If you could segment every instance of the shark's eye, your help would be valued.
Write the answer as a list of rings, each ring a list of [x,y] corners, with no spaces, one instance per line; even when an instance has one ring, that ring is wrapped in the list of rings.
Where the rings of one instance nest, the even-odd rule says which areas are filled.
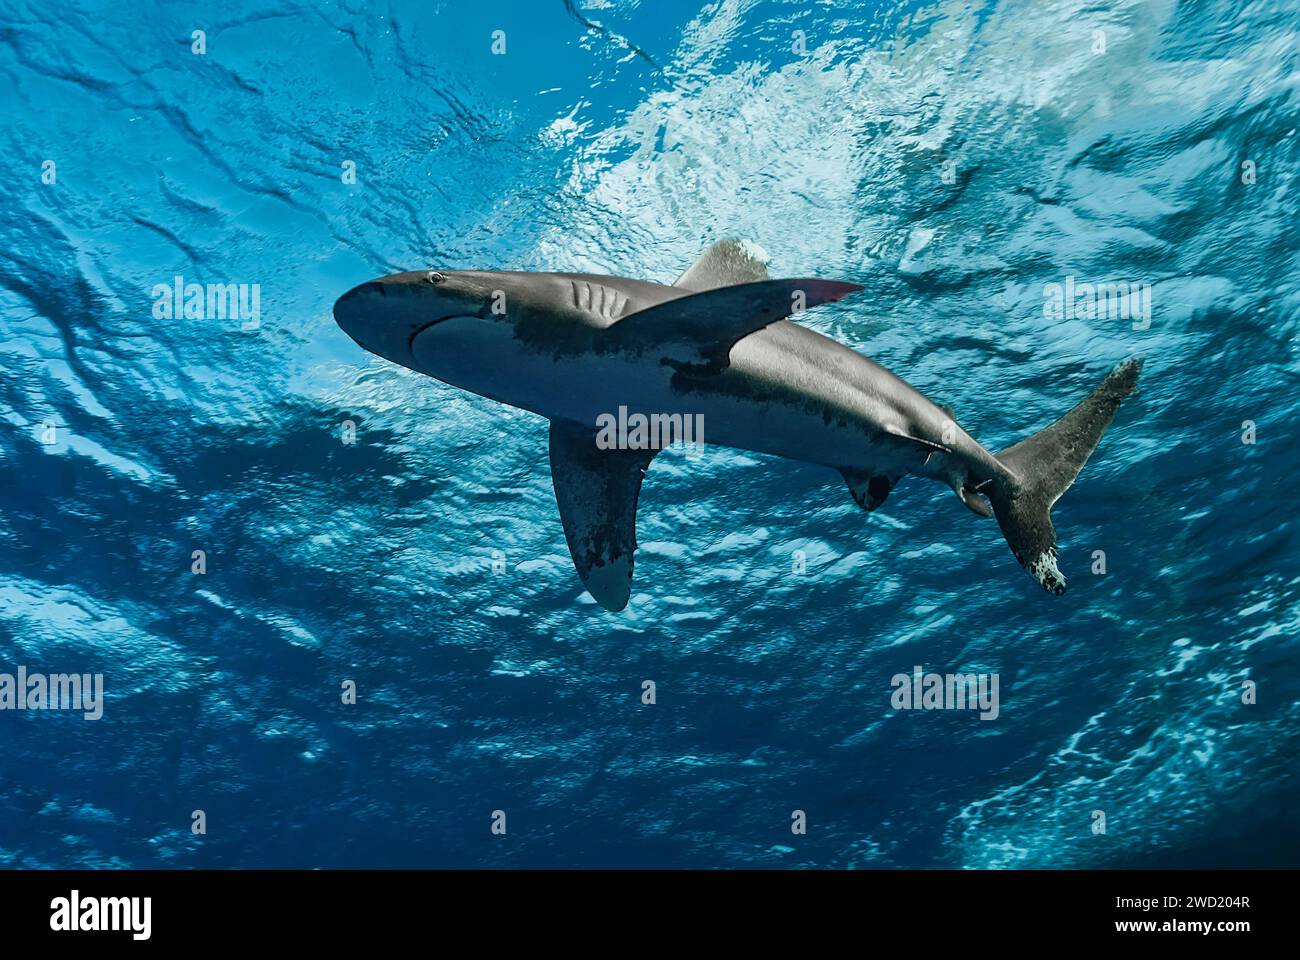
[[[437,271],[429,271],[427,275],[427,280],[432,283],[440,283],[445,280],[445,276],[441,273]]]

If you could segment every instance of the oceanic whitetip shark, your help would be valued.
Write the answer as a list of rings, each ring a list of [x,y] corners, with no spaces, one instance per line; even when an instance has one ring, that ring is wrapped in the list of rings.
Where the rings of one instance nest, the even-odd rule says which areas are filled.
[[[1058,421],[995,456],[956,424],[951,408],[935,404],[896,375],[858,353],[788,318],[861,289],[854,283],[817,279],[769,279],[762,252],[749,243],[726,240],[714,245],[672,285],[589,274],[427,270],[395,274],[359,285],[339,298],[333,310],[338,325],[365,350],[443,382],[549,418],[552,483],[576,571],[595,600],[611,611],[623,610],[630,598],[637,503],[643,476],[662,444],[627,450],[598,443],[598,431],[620,407],[647,417],[694,419],[706,426],[706,442],[828,466],[841,472],[855,501],[867,511],[878,509],[899,479],[910,473],[942,481],[975,513],[996,519],[1017,560],[1043,588],[1056,595],[1065,592],[1049,511],[1081,470],[1123,401],[1135,388],[1142,361],[1134,358],[1118,365],[1085,400]]]

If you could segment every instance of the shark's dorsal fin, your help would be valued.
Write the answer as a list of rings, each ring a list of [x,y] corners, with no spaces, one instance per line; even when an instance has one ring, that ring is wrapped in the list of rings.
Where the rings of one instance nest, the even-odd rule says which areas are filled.
[[[549,450],[554,490],[568,547],[576,570],[593,598],[603,607],[616,612],[625,608],[629,599],[636,539],[635,530],[637,503],[644,473],[657,450],[598,449],[595,430],[565,421],[553,420],[550,427]]]
[[[675,287],[696,292],[744,283],[761,281],[769,279],[766,267],[769,259],[765,251],[752,242],[733,239],[724,239],[710,246],[674,283]]]
[[[839,281],[803,278],[752,282],[680,296],[626,316],[606,331],[610,344],[617,349],[645,353],[658,353],[665,363],[682,367],[719,368],[726,365],[731,347],[742,337],[803,310],[837,300],[860,289],[860,285]]]

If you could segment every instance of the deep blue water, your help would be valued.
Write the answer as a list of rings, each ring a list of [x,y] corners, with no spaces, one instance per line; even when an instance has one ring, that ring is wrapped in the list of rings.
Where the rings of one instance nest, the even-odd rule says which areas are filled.
[[[744,2],[59,3],[0,2],[0,187],[0,668],[105,674],[105,715],[0,711],[0,866],[599,866],[1058,867],[1297,864],[1300,731],[1297,398],[1298,12],[1294,3],[1042,0],[889,4]],[[913,479],[868,517],[830,471],[723,449],[657,458],[641,494],[637,578],[627,612],[601,611],[573,575],[551,491],[544,422],[367,356],[333,324],[331,304],[348,287],[382,273],[426,267],[594,271],[670,282],[710,241],[746,237],[770,253],[774,275],[852,278],[866,291],[804,320],[894,369],[998,450],[1067,411],[1118,359],[1144,354],[1144,380],[1055,514],[1070,593],[1049,598],[1017,568],[994,524],[971,516],[944,488]],[[999,673],[1001,714],[892,711],[890,678],[915,666]],[[1070,278],[1150,284],[1151,322],[1044,315],[1044,286]],[[190,282],[259,284],[260,322],[155,317],[153,288],[180,275]],[[490,833],[492,810],[507,811],[507,835]],[[791,834],[791,811],[806,811],[808,834]]]

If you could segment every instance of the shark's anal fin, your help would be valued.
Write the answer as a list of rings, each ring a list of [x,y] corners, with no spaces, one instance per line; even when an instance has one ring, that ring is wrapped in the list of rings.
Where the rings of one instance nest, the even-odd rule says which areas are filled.
[[[615,350],[658,354],[664,362],[682,369],[699,368],[719,368],[726,365],[731,347],[744,336],[808,308],[835,301],[862,288],[858,285],[840,281],[805,278],[758,281],[724,287],[678,297],[626,316],[605,331],[608,342]]]
[[[724,239],[710,246],[674,283],[675,287],[696,292],[769,279],[767,269],[768,257],[764,251],[751,242],[732,239]]]
[[[595,430],[565,421],[551,421],[549,447],[553,486],[569,550],[576,570],[593,598],[603,607],[616,612],[625,608],[629,600],[636,542],[635,525],[638,498],[644,473],[657,450],[605,450],[597,447]]]

